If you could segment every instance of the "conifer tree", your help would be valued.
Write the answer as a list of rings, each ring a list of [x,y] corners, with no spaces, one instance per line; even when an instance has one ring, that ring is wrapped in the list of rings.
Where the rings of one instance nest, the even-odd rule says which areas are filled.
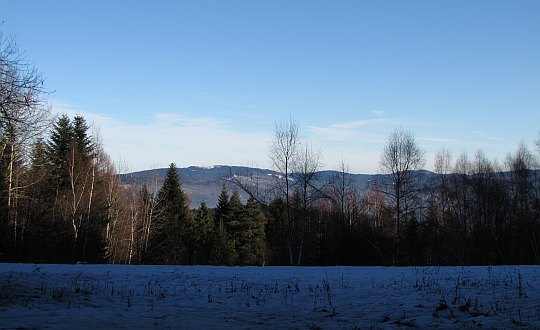
[[[151,251],[155,262],[167,264],[186,264],[190,262],[192,245],[191,230],[191,220],[188,200],[181,188],[180,181],[178,174],[176,165],[171,163],[168,170],[163,184],[157,195],[157,205],[160,215],[160,224],[155,233],[151,241]]]
[[[244,206],[242,205],[238,191],[235,189],[232,194],[229,201],[229,209],[226,217],[225,228],[228,235],[229,240],[233,255],[232,256],[235,261],[238,255],[239,236],[241,229],[241,221],[243,214],[244,210]]]
[[[221,192],[218,198],[218,202],[213,216],[214,226],[214,231],[212,253],[210,263],[218,265],[230,265],[234,262],[233,258],[232,245],[229,238],[227,223],[229,218],[230,202],[226,183],[223,183]]]
[[[229,211],[229,197],[226,184],[224,183],[223,183],[221,192],[218,198],[218,201],[213,218],[216,225],[217,226],[223,226],[223,225],[226,221],[226,217]]]
[[[103,223],[96,220],[103,217],[96,210],[101,207],[95,204],[97,183],[105,173],[96,167],[97,161],[94,156],[101,152],[91,142],[92,138],[88,134],[89,127],[82,116],[77,116],[71,121],[67,115],[63,115],[54,123],[52,132],[47,145],[47,155],[52,167],[48,181],[50,185],[51,192],[49,204],[53,210],[53,217],[52,221],[60,225],[63,240],[56,240],[59,249],[65,253],[71,249],[71,255],[63,256],[69,261],[88,259],[100,260],[103,253],[102,239]]]
[[[286,205],[282,198],[277,198],[272,201],[268,207],[268,213],[267,223],[265,227],[265,232],[267,244],[267,259],[270,264],[288,264],[288,250],[286,242],[287,232],[286,234],[287,225],[283,222],[286,218],[284,215]]]
[[[250,197],[244,209],[240,222],[240,227],[238,249],[239,263],[243,265],[264,265],[266,253],[265,230],[266,219],[259,205],[254,198]]]
[[[90,156],[94,148],[92,141],[88,134],[89,127],[84,117],[78,115],[73,118],[73,121],[71,127],[72,140],[78,152],[86,157]]]
[[[215,237],[215,226],[205,202],[203,201],[198,209],[195,221],[194,234],[196,242],[196,255],[195,259],[196,263],[211,263],[212,253]]]
[[[213,245],[210,263],[216,265],[232,265],[234,261],[233,258],[233,254],[231,246],[229,242],[228,236],[224,226],[216,226],[215,229],[213,241]]]
[[[54,184],[56,185],[56,188],[64,188],[67,184],[67,156],[73,140],[73,134],[71,122],[68,116],[64,114],[54,123],[51,135],[47,145],[47,154],[52,166]]]

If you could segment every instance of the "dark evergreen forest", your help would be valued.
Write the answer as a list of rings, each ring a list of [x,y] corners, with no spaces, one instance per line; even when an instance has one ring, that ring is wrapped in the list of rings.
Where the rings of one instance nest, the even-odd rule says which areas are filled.
[[[51,117],[43,77],[21,53],[14,40],[0,35],[0,200],[0,261],[7,262],[167,264],[256,265],[469,265],[540,264],[540,199],[539,142],[532,152],[524,143],[505,156],[502,162],[491,161],[479,150],[472,158],[461,154],[455,159],[443,149],[435,158],[436,184],[424,185],[414,177],[425,165],[424,155],[410,132],[398,127],[389,137],[385,149],[381,151],[381,170],[390,175],[361,191],[352,184],[345,163],[330,181],[315,184],[320,165],[320,151],[299,138],[298,124],[291,120],[276,125],[273,145],[269,156],[281,178],[274,187],[266,187],[263,195],[260,187],[232,180],[236,187],[230,191],[224,183],[217,207],[209,208],[203,203],[196,209],[191,209],[175,164],[171,164],[160,188],[154,193],[146,185],[122,185],[115,166],[100,143],[100,138],[81,115]],[[242,188],[251,197],[243,204],[238,193]]]

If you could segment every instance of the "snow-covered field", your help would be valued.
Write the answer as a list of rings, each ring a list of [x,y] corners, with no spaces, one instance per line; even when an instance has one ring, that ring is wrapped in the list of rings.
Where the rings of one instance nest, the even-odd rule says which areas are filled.
[[[53,328],[75,329],[86,328],[145,328],[200,329],[231,328],[235,329],[272,328],[320,329],[417,327],[462,328],[480,327],[487,328],[540,328],[540,268],[534,266],[500,267],[254,267],[74,265],[0,264],[0,329]]]

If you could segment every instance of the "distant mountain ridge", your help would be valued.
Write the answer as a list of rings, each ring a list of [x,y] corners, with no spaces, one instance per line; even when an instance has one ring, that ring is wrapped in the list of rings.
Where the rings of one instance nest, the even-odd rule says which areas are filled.
[[[178,168],[178,172],[182,189],[186,192],[190,200],[190,208],[197,208],[204,201],[208,207],[214,208],[217,203],[217,200],[224,183],[228,186],[230,195],[234,186],[229,179],[238,173],[254,173],[258,176],[278,175],[275,171],[263,169],[235,166],[218,165],[210,167],[204,167],[192,166],[184,168]],[[155,192],[160,188],[167,172],[167,168],[160,168],[156,169],[146,170],[131,173],[121,174],[120,177],[121,183],[125,185],[140,185],[147,184],[150,191]],[[245,202],[247,195],[240,191],[242,197]]]
[[[209,207],[215,207],[217,200],[222,188],[223,182],[228,186],[230,195],[235,186],[231,179],[240,177],[247,182],[252,182],[256,181],[263,185],[268,185],[279,179],[279,173],[273,170],[239,166],[218,165],[210,167],[204,167],[192,166],[184,168],[178,168],[178,171],[182,188],[189,196],[191,208],[197,208],[203,200]],[[166,175],[167,168],[160,168],[124,174],[119,175],[122,184],[127,185],[140,185],[147,184],[151,191],[157,191],[160,187]],[[348,173],[347,177],[356,188],[362,190],[367,188],[372,182],[385,175],[377,174],[352,174]],[[320,185],[327,183],[341,172],[329,170],[318,171],[315,177],[315,184]],[[426,180],[432,179],[436,174],[428,171],[417,171]],[[239,191],[244,203],[247,198],[247,194],[243,191]]]

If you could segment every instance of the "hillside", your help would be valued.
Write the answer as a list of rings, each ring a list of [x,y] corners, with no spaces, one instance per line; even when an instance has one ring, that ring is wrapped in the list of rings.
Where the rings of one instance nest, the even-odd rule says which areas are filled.
[[[223,182],[227,185],[231,193],[234,188],[234,184],[229,180],[235,176],[243,176],[254,175],[260,178],[277,175],[274,171],[262,169],[244,167],[228,166],[198,167],[191,166],[190,167],[178,169],[182,188],[188,195],[191,208],[197,208],[203,200],[209,207],[213,207],[217,204],[217,200],[222,188]],[[153,193],[158,190],[164,180],[167,170],[166,168],[161,168],[119,175],[122,183],[122,184],[133,185],[133,184],[141,186],[146,183],[149,188]],[[248,196],[242,191],[239,192],[244,202]]]
[[[217,200],[222,188],[223,183],[226,183],[231,193],[235,186],[233,181],[237,180],[245,183],[249,185],[258,185],[261,190],[265,190],[274,185],[280,178],[279,174],[273,170],[247,167],[235,166],[217,165],[212,167],[199,167],[193,166],[178,169],[180,177],[182,188],[188,195],[191,201],[190,208],[197,208],[203,200],[209,207],[213,207],[217,204]],[[120,175],[121,183],[127,185],[140,185],[147,184],[151,191],[157,191],[161,185],[167,170],[166,168],[161,168],[124,174]],[[384,175],[354,174],[347,174],[347,180],[350,180],[351,184],[360,190],[364,190]],[[327,170],[316,173],[314,184],[320,187],[332,181],[341,172]],[[428,182],[433,179],[434,174],[427,171],[418,171],[420,181]],[[244,202],[247,198],[247,194],[240,190],[240,194]]]

